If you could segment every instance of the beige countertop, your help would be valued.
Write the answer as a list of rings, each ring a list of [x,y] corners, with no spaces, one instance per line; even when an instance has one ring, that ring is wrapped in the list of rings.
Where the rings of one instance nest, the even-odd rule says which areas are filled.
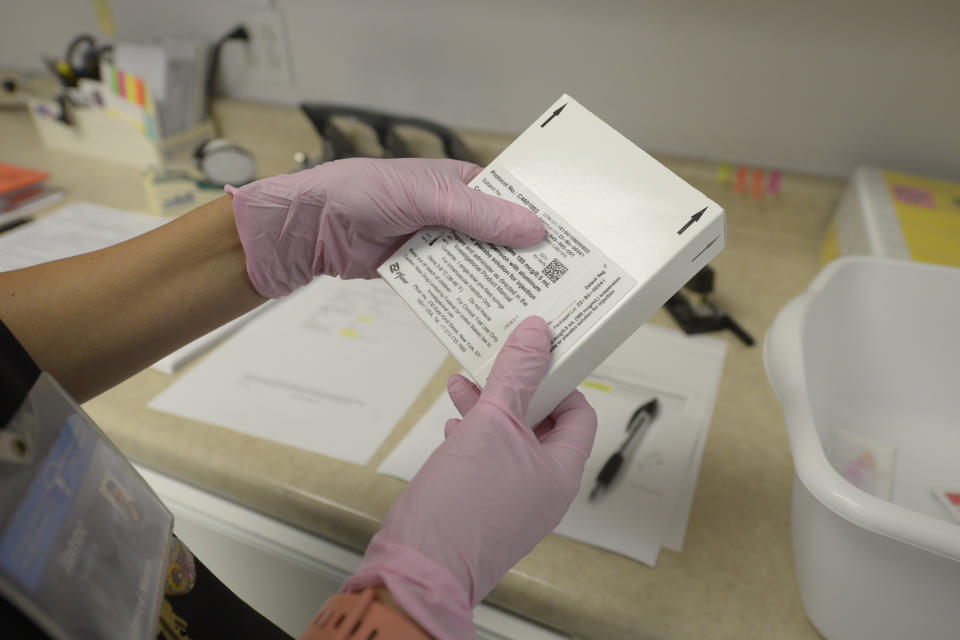
[[[762,337],[779,309],[819,272],[819,241],[844,183],[838,180],[786,174],[780,192],[755,202],[716,181],[714,164],[661,157],[664,163],[727,210],[727,247],[713,263],[717,271],[716,302],[727,309],[759,342],[748,349],[730,334],[719,334],[730,343],[682,554],[663,550],[656,569],[560,536],[550,535],[509,573],[488,599],[492,603],[582,638],[818,638],[803,611],[792,562],[789,514],[793,470],[780,407],[766,381],[762,360]],[[145,403],[177,378],[147,369],[84,406],[130,458],[357,550],[362,550],[405,483],[374,473],[378,465],[443,389],[446,376],[459,368],[450,357],[367,466],[360,466],[148,409]],[[53,183],[68,188],[67,201],[84,200],[122,208],[147,210],[137,169],[46,151],[41,147],[26,112],[0,111],[0,161],[47,170]],[[294,151],[318,152],[320,142],[308,121],[294,108],[219,101],[215,111],[222,133],[254,152],[261,175],[292,171]],[[484,164],[509,142],[509,137],[465,133]],[[673,326],[662,309],[650,322]]]

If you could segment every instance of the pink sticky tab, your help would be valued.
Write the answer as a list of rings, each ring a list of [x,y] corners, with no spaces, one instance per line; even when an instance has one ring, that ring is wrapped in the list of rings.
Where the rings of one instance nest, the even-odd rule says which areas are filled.
[[[933,492],[938,499],[949,514],[959,525],[960,523],[960,491],[950,490],[934,489]]]
[[[733,187],[733,191],[736,193],[743,193],[746,189],[746,184],[748,175],[748,171],[746,167],[739,167],[736,172]]]
[[[773,170],[769,174],[769,178],[766,191],[769,193],[778,193],[780,189],[781,176],[781,172]]]
[[[932,209],[936,208],[936,204],[931,193],[927,190],[900,184],[894,184],[893,189],[894,197],[903,203]]]
[[[752,174],[752,180],[750,190],[750,197],[753,199],[759,199],[763,192],[764,171],[760,169],[755,169]]]

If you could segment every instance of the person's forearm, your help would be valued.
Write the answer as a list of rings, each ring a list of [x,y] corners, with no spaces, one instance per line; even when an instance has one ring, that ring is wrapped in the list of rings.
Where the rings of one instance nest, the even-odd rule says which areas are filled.
[[[51,373],[79,402],[91,398],[195,338],[265,302],[252,287],[246,274],[244,254],[236,231],[230,197],[225,195],[151,232],[103,250],[16,271],[0,273],[0,319],[10,328],[41,368]]]

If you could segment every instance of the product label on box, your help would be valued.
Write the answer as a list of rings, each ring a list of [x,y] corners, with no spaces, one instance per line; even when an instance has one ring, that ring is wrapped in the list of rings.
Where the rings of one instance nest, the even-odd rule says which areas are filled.
[[[482,242],[447,228],[431,227],[419,231],[384,265],[383,274],[470,373],[479,372],[496,354],[515,323],[533,314],[545,318],[552,333],[551,350],[555,358],[570,348],[635,286],[637,282],[500,165],[492,164],[469,185],[475,189],[523,205],[539,215],[546,228],[546,239],[532,248],[517,250]]]

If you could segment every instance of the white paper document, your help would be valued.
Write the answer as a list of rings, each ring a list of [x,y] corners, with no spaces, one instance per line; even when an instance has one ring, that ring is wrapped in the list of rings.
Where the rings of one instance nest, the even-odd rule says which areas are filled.
[[[0,234],[0,271],[18,269],[97,250],[127,240],[164,224],[168,220],[140,213],[116,209],[89,203],[79,202],[68,205],[37,220]]]
[[[150,407],[355,463],[365,464],[445,359],[446,352],[403,303],[382,281],[345,280],[321,277],[260,315],[149,403]]]
[[[726,342],[710,337],[690,338],[676,331],[650,326],[642,327],[605,361],[579,388],[598,412],[599,426],[593,452],[586,466],[579,495],[555,532],[654,565],[662,545],[677,551],[681,549],[726,351]],[[379,472],[410,480],[429,455],[442,442],[445,420],[459,416],[446,394],[437,401],[381,465]],[[594,503],[587,501],[601,467],[625,439],[627,422],[638,407],[655,396],[661,411],[630,459],[626,462],[613,486]]]
[[[277,301],[271,300],[198,338],[151,365],[151,369],[170,375],[174,374],[199,356],[216,346],[227,338],[235,333],[245,324],[271,307]]]

